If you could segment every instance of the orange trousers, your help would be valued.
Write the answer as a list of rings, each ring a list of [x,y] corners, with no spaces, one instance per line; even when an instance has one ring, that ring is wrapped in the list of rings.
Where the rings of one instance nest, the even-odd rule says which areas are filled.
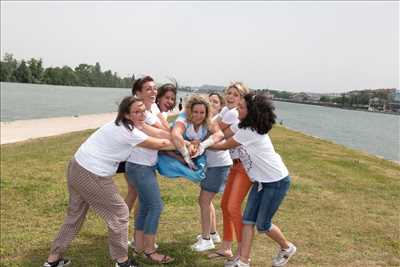
[[[239,161],[234,161],[234,163],[230,170],[228,178],[224,191],[221,202],[221,206],[223,215],[223,241],[233,241],[233,234],[235,231],[236,238],[239,243],[242,239],[242,230],[243,226],[242,217],[241,205],[245,198],[252,184],[241,162]]]

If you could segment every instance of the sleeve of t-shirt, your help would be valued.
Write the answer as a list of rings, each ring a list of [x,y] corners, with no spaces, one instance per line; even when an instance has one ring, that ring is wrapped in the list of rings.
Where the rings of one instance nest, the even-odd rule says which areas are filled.
[[[156,115],[157,115],[161,112],[158,106],[156,105],[158,104],[153,103],[151,106],[151,113],[155,114]]]
[[[239,129],[238,124],[239,126],[239,123],[235,123],[231,125],[230,128],[233,133],[236,133]]]
[[[136,128],[135,128],[127,135],[126,136],[126,140],[129,144],[133,146],[133,147],[139,144],[148,139],[149,136],[143,132],[139,130]]]
[[[226,124],[231,125],[238,122],[238,112],[236,108],[234,108],[224,113],[222,117],[222,122]]]
[[[153,125],[157,122],[157,118],[156,115],[153,114],[153,113],[146,111],[145,116],[145,123],[149,125]]]
[[[180,112],[182,113],[179,113],[175,121],[176,122],[174,123],[179,122],[183,123],[185,127],[187,127],[187,123],[186,114],[184,112]]]
[[[249,129],[238,129],[233,136],[233,139],[237,142],[244,146],[248,145],[253,142],[256,142],[259,138],[259,134]]]

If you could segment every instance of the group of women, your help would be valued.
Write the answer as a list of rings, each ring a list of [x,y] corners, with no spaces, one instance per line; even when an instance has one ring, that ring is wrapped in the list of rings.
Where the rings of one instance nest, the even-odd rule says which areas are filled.
[[[175,259],[157,252],[156,236],[163,207],[156,171],[166,177],[183,177],[200,184],[199,204],[202,233],[194,238],[196,242],[191,246],[192,250],[201,252],[215,249],[215,244],[220,243],[220,247],[208,255],[209,259],[225,257],[224,266],[250,267],[250,252],[255,226],[260,233],[264,233],[280,245],[278,255],[273,259],[272,266],[284,266],[297,248],[286,239],[278,227],[270,222],[289,189],[290,177],[281,157],[276,153],[268,135],[276,119],[273,106],[266,96],[249,92],[248,88],[240,82],[231,83],[226,89],[224,97],[217,93],[209,94],[208,99],[199,95],[192,95],[185,103],[184,111],[178,114],[172,114],[176,103],[177,85],[169,83],[157,88],[152,77],[146,76],[135,81],[132,88],[132,96],[126,97],[120,103],[116,119],[99,128],[80,146],[68,165],[67,182],[70,196],[66,219],[52,244],[50,254],[43,267],[67,266],[71,261],[63,257],[64,251],[80,229],[90,207],[106,222],[109,233],[109,249],[111,257],[116,261],[115,267],[133,267],[139,265],[128,257],[128,243],[132,246],[135,254],[157,264],[169,264]],[[223,219],[223,240],[217,232],[215,208],[212,201],[218,192],[223,192],[221,204]],[[124,172],[128,185],[128,194],[125,201],[120,195],[112,177],[118,172]],[[135,212],[134,239],[128,242],[128,225],[129,214],[137,197],[139,201]],[[233,254],[232,247],[234,236],[237,241],[237,251]],[[241,206],[247,194],[248,200],[243,214]],[[177,115],[175,121],[170,124],[167,118]]]

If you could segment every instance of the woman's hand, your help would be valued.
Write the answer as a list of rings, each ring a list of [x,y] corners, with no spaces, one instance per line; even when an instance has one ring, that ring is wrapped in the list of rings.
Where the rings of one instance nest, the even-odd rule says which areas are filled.
[[[200,141],[198,140],[195,140],[191,141],[188,147],[189,153],[191,157],[191,158],[197,153],[200,143]]]

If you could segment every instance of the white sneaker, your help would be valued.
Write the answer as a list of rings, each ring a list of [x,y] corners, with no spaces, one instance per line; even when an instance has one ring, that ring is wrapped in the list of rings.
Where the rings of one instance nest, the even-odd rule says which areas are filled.
[[[280,267],[284,266],[295,253],[296,253],[297,249],[295,245],[291,243],[289,243],[289,248],[285,249],[280,249],[277,256],[273,259],[272,264],[273,267]]]
[[[212,234],[210,235],[212,240],[214,244],[221,243],[221,238],[219,234],[218,233],[217,231],[215,234]]]
[[[210,234],[210,238],[211,238],[214,244],[221,243],[221,238],[219,234],[218,233],[217,231],[215,234]],[[201,234],[197,236],[196,239],[198,240],[202,238],[202,235]]]
[[[234,267],[237,262],[239,261],[239,257],[234,258],[230,259],[229,259],[224,262],[224,267]]]
[[[195,251],[200,252],[201,252],[216,248],[211,238],[209,239],[211,240],[205,240],[207,239],[199,238],[196,243],[191,246],[191,249]]]
[[[133,249],[135,249],[135,243],[134,239],[133,239],[129,241],[128,239],[128,246],[132,248]],[[156,242],[154,245],[155,249],[158,249],[159,246]]]
[[[224,267],[250,267],[250,263],[246,263],[242,262],[239,258],[237,258],[233,260],[228,260],[224,263]]]

